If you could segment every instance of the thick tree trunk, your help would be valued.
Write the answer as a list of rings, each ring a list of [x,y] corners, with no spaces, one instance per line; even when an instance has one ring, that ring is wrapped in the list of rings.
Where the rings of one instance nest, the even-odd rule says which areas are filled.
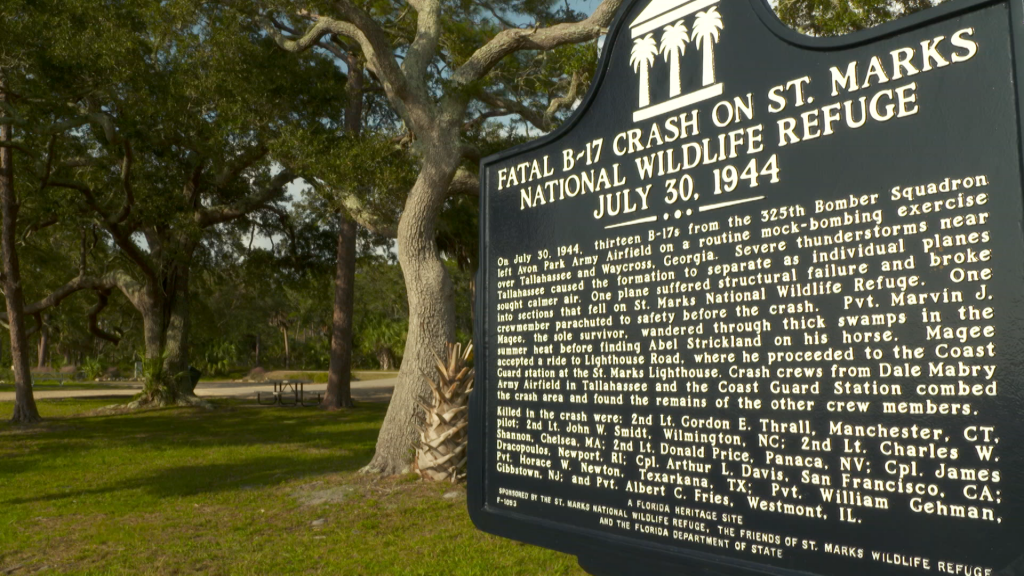
[[[20,276],[19,263],[16,248],[16,227],[18,207],[14,186],[13,159],[12,148],[4,147],[0,149],[0,210],[2,214],[2,232],[0,236],[0,256],[3,260],[3,282],[10,333],[16,397],[12,421],[19,423],[37,422],[41,419],[33,397],[30,369],[29,351],[24,322],[24,299]],[[0,141],[11,141],[12,127],[3,124],[0,128]],[[6,100],[6,82],[2,71],[0,71],[0,99]]]
[[[173,394],[175,402],[179,404],[193,404],[195,384],[193,384],[189,368],[190,299],[189,284],[189,266],[184,265],[177,267],[169,302],[167,329],[164,341],[164,369],[173,383]]]
[[[190,322],[189,311],[189,266],[181,263],[162,279],[161,288],[149,285],[143,294],[131,299],[142,316],[146,358],[146,380],[142,397],[132,403],[130,407],[159,406],[191,406],[200,405],[206,407],[210,405],[196,397],[189,369],[188,351]]]
[[[352,314],[354,303],[354,287],[356,248],[356,222],[343,215],[338,238],[334,301],[333,324],[330,352],[330,363],[327,390],[321,406],[327,409],[353,408],[351,394],[352,320]]]
[[[457,134],[446,134],[424,139],[423,146],[428,152],[423,160],[423,166],[406,202],[398,231],[399,258],[407,288],[410,316],[405,351],[396,386],[377,441],[375,456],[364,470],[369,473],[396,474],[408,470],[417,436],[417,424],[423,419],[418,407],[420,402],[426,403],[431,391],[426,380],[435,378],[435,359],[443,356],[446,343],[455,339],[455,310],[453,285],[439,255],[435,240],[437,220],[459,161]]]

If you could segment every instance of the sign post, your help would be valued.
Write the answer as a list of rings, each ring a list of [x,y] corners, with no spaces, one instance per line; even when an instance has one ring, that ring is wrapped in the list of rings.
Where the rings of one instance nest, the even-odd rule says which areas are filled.
[[[552,135],[482,161],[481,258],[477,319],[478,383],[471,400],[469,509],[476,526],[488,532],[575,554],[592,574],[1020,575],[1024,543],[1024,257],[1020,86],[1024,7],[1020,1],[958,0],[879,28],[840,39],[808,39],[782,26],[764,0],[637,0],[624,8],[608,36],[597,79],[573,119]]]

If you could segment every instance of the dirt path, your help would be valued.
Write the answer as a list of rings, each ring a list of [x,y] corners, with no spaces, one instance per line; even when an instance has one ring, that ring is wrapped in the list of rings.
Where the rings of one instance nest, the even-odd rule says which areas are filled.
[[[227,382],[200,382],[196,389],[196,394],[201,397],[251,399],[255,401],[259,392],[265,398],[274,391],[272,385],[249,382]],[[141,391],[141,384],[129,383],[118,383],[132,388],[117,388],[93,390],[63,389],[38,389],[33,392],[36,399],[85,398],[108,397],[130,397]],[[389,402],[397,378],[352,382],[352,396],[356,402]],[[305,388],[306,394],[324,393],[327,384],[323,384],[306,384]],[[9,402],[14,400],[15,392],[0,392],[0,402]]]

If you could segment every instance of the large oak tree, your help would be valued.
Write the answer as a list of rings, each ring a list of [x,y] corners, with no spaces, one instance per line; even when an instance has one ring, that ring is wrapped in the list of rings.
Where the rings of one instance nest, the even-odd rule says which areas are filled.
[[[543,60],[544,53],[566,45],[592,41],[604,33],[622,0],[604,0],[590,17],[570,22],[572,13],[554,14],[551,2],[528,3],[421,0],[362,4],[349,0],[293,4],[277,12],[263,13],[264,28],[288,51],[355,49],[363,57],[368,71],[408,130],[417,161],[417,177],[407,194],[398,227],[398,250],[409,298],[409,332],[398,384],[378,439],[376,453],[366,470],[389,474],[407,469],[415,436],[417,402],[429,392],[426,383],[446,343],[455,339],[455,311],[452,282],[440,258],[436,240],[438,216],[453,190],[475,191],[479,185],[471,170],[464,170],[465,161],[477,158],[479,153],[466,139],[466,132],[489,118],[515,114],[545,130],[553,127],[552,113],[576,99],[563,93],[579,88],[578,77],[570,83],[571,72],[558,75],[566,80],[560,92],[523,89],[506,69],[517,70]],[[513,22],[526,19],[533,25],[519,28]],[[520,92],[531,93],[527,98],[518,97]]]
[[[91,223],[115,251],[115,258],[81,273],[60,292],[98,286],[120,290],[141,315],[148,377],[142,404],[196,404],[189,372],[190,276],[196,255],[209,247],[211,232],[260,211],[277,210],[296,174],[274,162],[274,147],[297,132],[329,130],[342,102],[323,97],[344,87],[344,74],[329,64],[313,58],[294,59],[269,48],[268,39],[257,29],[214,4],[184,0],[177,2],[137,0],[112,4],[43,0],[18,4],[9,15],[18,22],[32,22],[36,37],[19,37],[25,57],[25,90],[39,96],[32,101],[34,117],[6,115],[0,122],[38,132],[45,123],[51,137],[48,153],[27,158],[26,174],[35,179],[38,189],[63,193],[63,203],[79,220],[67,224]]]

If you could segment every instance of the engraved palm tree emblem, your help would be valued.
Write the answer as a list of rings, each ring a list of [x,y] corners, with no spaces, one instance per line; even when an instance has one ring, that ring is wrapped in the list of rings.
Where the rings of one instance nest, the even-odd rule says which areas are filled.
[[[658,50],[657,43],[652,34],[649,34],[636,40],[632,49],[631,54],[630,63],[639,75],[639,105],[641,108],[650,105],[650,93],[649,70],[653,66]]]
[[[670,95],[674,97],[681,94],[680,63],[680,57],[685,54],[686,47],[690,40],[689,32],[684,22],[681,20],[665,28],[661,40],[660,51],[670,66]]]
[[[709,86],[715,83],[714,52],[714,45],[720,40],[720,33],[723,28],[722,17],[715,6],[706,11],[697,13],[693,27],[692,39],[703,53],[703,86]]]
[[[724,19],[719,4],[728,6],[724,0],[648,0],[648,4],[629,25],[633,45],[629,62],[639,78],[639,107],[633,111],[633,121],[638,122],[722,96],[725,86],[717,80],[715,62],[724,26]],[[668,67],[667,74],[653,69],[659,64]]]

